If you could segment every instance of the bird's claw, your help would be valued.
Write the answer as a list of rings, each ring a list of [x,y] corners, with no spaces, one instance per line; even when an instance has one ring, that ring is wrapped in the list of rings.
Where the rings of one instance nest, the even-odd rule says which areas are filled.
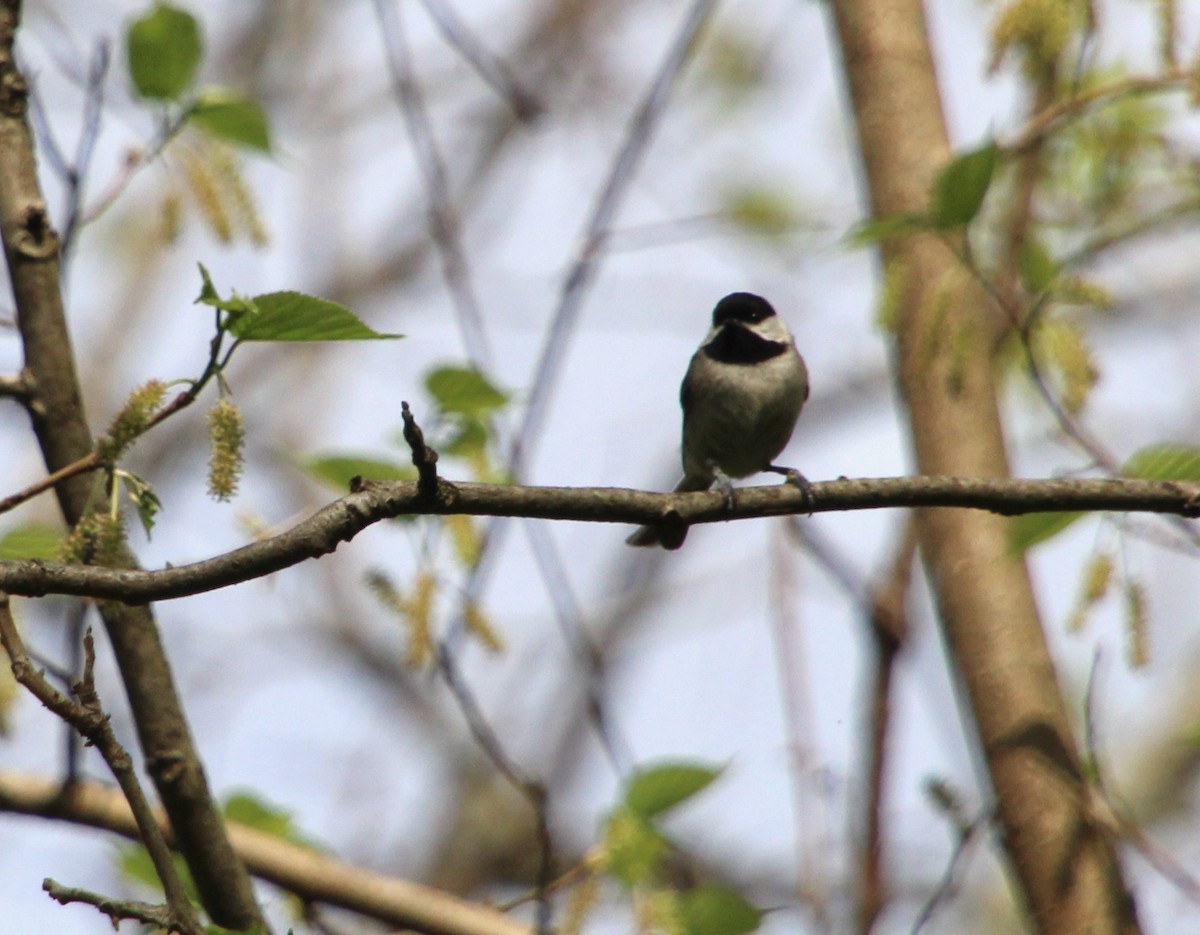
[[[815,496],[812,483],[800,472],[796,469],[769,465],[767,470],[784,476],[786,483],[798,489],[801,495],[803,508],[808,515],[812,515],[815,504]]]

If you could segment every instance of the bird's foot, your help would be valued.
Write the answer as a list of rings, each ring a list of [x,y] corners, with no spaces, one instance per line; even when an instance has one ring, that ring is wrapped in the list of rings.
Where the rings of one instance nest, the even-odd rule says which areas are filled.
[[[732,480],[718,467],[714,464],[712,467],[714,479],[716,484],[721,491],[724,497],[727,510],[732,512],[736,509],[737,503],[737,491],[733,484]]]
[[[786,483],[795,487],[800,491],[804,508],[808,515],[812,515],[815,504],[815,496],[812,483],[800,472],[796,469],[774,465],[767,465],[766,471],[782,475],[786,478]]]

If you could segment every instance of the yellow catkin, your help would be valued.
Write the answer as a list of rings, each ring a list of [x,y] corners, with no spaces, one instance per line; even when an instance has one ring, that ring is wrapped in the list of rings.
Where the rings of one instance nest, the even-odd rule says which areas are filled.
[[[443,523],[449,534],[456,554],[461,564],[468,568],[472,568],[478,560],[482,546],[481,536],[476,525],[471,517],[466,515],[448,515],[443,518]]]
[[[205,221],[216,238],[223,243],[231,243],[233,236],[232,222],[222,196],[222,190],[214,176],[203,150],[197,153],[180,146],[178,154],[190,192]]]
[[[252,191],[246,181],[241,162],[234,150],[227,146],[212,143],[208,148],[213,179],[219,187],[226,210],[237,227],[255,246],[262,247],[268,245],[269,236]]]
[[[210,455],[208,477],[208,491],[210,496],[220,501],[229,501],[236,493],[244,465],[244,445],[245,437],[244,426],[240,409],[229,399],[221,399],[207,414],[210,445]]]
[[[411,596],[404,604],[405,613],[404,618],[408,632],[409,639],[406,655],[406,661],[412,668],[424,668],[432,661],[434,648],[433,627],[433,605],[437,589],[435,575],[427,570],[419,573]]]
[[[159,225],[161,239],[165,244],[172,245],[177,242],[182,229],[183,213],[183,200],[178,190],[171,188],[164,195],[160,204]]]
[[[1113,577],[1114,565],[1112,557],[1106,553],[1099,553],[1091,558],[1084,570],[1079,596],[1068,620],[1068,631],[1079,632],[1085,626],[1088,614],[1100,600],[1106,596]]]
[[[152,380],[135,389],[127,399],[121,410],[114,418],[104,436],[97,441],[97,450],[103,460],[111,463],[118,459],[146,429],[150,419],[161,404],[166,392],[166,386],[162,381]]]
[[[113,564],[119,558],[124,542],[124,527],[121,519],[107,512],[102,511],[88,514],[82,518],[60,544],[59,553],[61,560],[69,563],[107,565]]]
[[[1144,587],[1139,582],[1129,582],[1125,590],[1127,647],[1128,663],[1133,668],[1143,668],[1149,661],[1148,624],[1147,599]]]

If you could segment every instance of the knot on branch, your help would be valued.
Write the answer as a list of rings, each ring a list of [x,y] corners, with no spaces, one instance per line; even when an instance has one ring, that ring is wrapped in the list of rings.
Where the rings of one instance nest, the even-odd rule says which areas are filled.
[[[412,452],[412,461],[418,472],[417,490],[425,497],[435,497],[438,491],[438,478],[436,468],[438,453],[426,444],[422,430],[416,422],[407,401],[402,401],[403,435]]]
[[[24,257],[36,260],[48,259],[57,256],[60,246],[59,239],[51,224],[47,207],[44,202],[37,200],[26,205],[21,214],[20,225],[13,238],[13,248]]]

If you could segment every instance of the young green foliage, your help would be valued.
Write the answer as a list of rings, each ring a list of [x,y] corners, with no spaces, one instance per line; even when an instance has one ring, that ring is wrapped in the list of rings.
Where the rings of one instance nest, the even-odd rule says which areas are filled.
[[[995,141],[989,141],[980,147],[957,156],[940,171],[934,182],[929,211],[929,217],[933,227],[941,231],[967,225],[978,215],[990,187],[999,161],[1000,151]]]
[[[246,297],[234,293],[228,298],[222,298],[216,289],[206,268],[199,264],[203,287],[195,302],[216,308],[222,311],[221,328],[239,341],[269,341],[294,342],[396,339],[402,335],[376,332],[364,323],[347,308],[337,303],[295,291],[285,291]]]
[[[0,536],[0,560],[35,559],[54,559],[59,553],[59,549],[63,536],[62,532],[54,527],[42,524],[31,523],[12,528]]]
[[[663,865],[672,848],[669,841],[656,825],[658,820],[711,785],[722,773],[722,768],[687,762],[667,762],[635,770],[626,784],[622,799],[605,823],[601,852],[604,867],[633,894],[644,930],[659,930],[677,935],[743,935],[758,929],[764,913],[731,888],[721,885],[703,885],[680,891],[662,885]]]
[[[126,33],[126,53],[130,76],[137,92],[143,98],[159,101],[176,101],[191,85],[202,56],[203,47],[199,25],[194,17],[185,11],[165,3],[157,3],[149,12],[132,23]]]
[[[266,115],[258,103],[227,88],[206,88],[199,94],[188,112],[188,122],[213,137],[234,145],[253,149],[266,154],[271,152],[270,130]]]

